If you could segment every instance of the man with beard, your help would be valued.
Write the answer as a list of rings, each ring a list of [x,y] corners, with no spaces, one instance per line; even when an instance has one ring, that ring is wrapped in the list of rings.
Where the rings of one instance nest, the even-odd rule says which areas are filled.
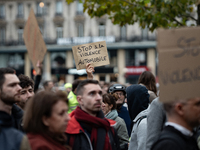
[[[19,84],[20,82],[13,69],[5,68],[0,68],[0,130],[0,148],[3,149],[11,149],[15,150],[26,149],[30,149],[30,146],[26,136],[21,132],[13,128],[13,117],[11,117],[12,110],[13,104],[20,101],[20,92],[21,88]]]
[[[69,144],[72,148],[74,150],[94,150],[92,149],[99,150],[118,150],[120,149],[117,134],[111,126],[111,122],[106,119],[101,109],[102,101],[102,90],[100,86],[98,81],[94,80],[84,80],[78,85],[76,95],[77,93],[77,100],[80,106],[76,106],[78,107],[70,114],[71,118],[71,119],[68,124],[66,131],[68,138]]]
[[[116,102],[117,106],[118,116],[122,118],[125,121],[127,129],[129,135],[130,137],[131,131],[131,122],[132,122],[130,118],[129,113],[126,107],[124,106],[123,106],[126,96],[126,87],[123,85],[119,84],[115,84],[111,86],[110,86],[108,91],[110,92],[108,93],[113,93],[111,94],[115,93],[117,94],[119,98]]]

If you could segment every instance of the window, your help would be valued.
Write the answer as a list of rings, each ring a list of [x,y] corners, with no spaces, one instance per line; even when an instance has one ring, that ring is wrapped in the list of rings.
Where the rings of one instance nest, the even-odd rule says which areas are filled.
[[[58,68],[62,67],[65,68],[66,66],[65,67],[66,59],[66,53],[64,52],[52,52],[50,58],[51,56],[51,68]]]
[[[63,27],[56,27],[56,32],[57,38],[63,38]]]
[[[134,50],[136,49],[132,49],[130,50],[126,50],[126,66],[144,66],[148,65],[146,64],[147,62],[146,57],[147,53],[146,55],[146,49]]]
[[[5,29],[6,28],[0,28],[0,44],[4,44],[6,36]]]
[[[4,19],[5,17],[5,7],[2,3],[0,6],[0,18]]]
[[[142,40],[148,40],[148,28],[146,26],[143,30],[142,28]]]
[[[45,11],[44,7],[44,3],[42,2],[38,2],[37,5],[37,14],[35,15],[40,16],[42,16],[44,13],[44,9]]]
[[[84,35],[84,27],[83,23],[78,23],[77,25],[77,29],[78,37],[83,37]]]
[[[127,33],[126,32],[126,26],[122,26],[124,27],[120,27],[120,37],[122,41],[126,40]]]
[[[77,2],[77,13],[78,15],[83,14],[83,3]]]
[[[113,67],[117,66],[117,50],[109,50],[108,53],[110,62],[110,66]]]
[[[23,18],[23,10],[24,12],[23,7],[23,3],[18,3],[18,12],[17,17],[19,18]]]
[[[19,44],[22,44],[23,42],[23,29],[24,28],[20,27],[18,29],[18,40]]]
[[[62,1],[56,1],[56,15],[61,15],[62,13]]]
[[[105,24],[104,23],[100,23],[99,26],[99,36],[105,36]]]

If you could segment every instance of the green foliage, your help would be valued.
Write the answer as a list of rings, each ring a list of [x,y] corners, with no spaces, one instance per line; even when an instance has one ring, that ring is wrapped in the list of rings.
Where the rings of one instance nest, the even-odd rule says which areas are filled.
[[[194,5],[196,5],[199,0],[81,0],[83,1],[84,11],[88,13],[91,17],[91,18],[96,17],[100,17],[104,15],[108,15],[111,20],[112,20],[113,24],[118,24],[122,26],[126,24],[133,24],[136,22],[138,22],[142,28],[148,27],[151,31],[159,27],[168,28],[173,27],[186,26],[186,22],[191,19],[197,21],[196,19],[191,16],[191,12],[193,11]],[[77,0],[66,0],[68,4],[72,3],[73,2]]]

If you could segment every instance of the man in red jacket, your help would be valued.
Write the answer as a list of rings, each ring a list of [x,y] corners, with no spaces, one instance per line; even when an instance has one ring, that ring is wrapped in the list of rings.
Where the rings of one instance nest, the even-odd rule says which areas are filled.
[[[77,107],[71,114],[71,119],[68,124],[66,131],[68,138],[69,143],[68,143],[72,148],[74,150],[93,150],[91,149],[98,150],[116,150],[120,149],[119,147],[119,143],[117,137],[117,135],[114,130],[111,126],[109,121],[105,118],[101,109],[102,99],[102,90],[100,86],[98,81],[94,80],[85,80],[80,83],[79,84],[77,88],[77,102],[78,100],[80,106]]]

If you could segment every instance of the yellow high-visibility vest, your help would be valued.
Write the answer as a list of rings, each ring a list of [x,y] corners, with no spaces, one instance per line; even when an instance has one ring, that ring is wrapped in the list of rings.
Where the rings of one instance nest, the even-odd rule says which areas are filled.
[[[79,104],[77,100],[76,96],[71,90],[68,96],[68,104],[69,110],[68,108],[68,113],[70,113],[74,110],[75,110],[78,104]]]

